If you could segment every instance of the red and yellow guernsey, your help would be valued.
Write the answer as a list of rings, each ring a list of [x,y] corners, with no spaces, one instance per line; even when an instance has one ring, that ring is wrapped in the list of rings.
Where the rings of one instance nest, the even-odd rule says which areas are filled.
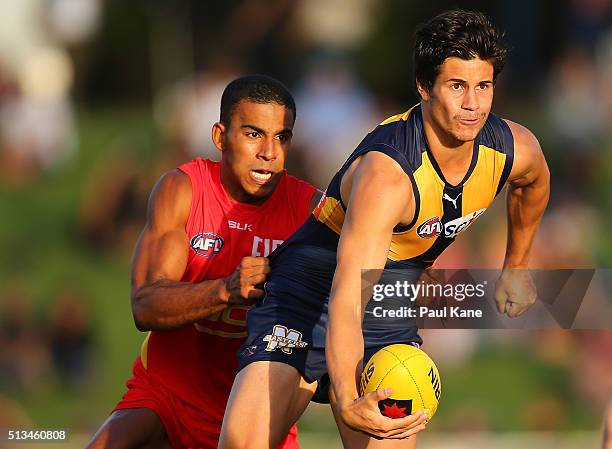
[[[221,184],[219,163],[199,158],[178,167],[190,177],[192,188],[192,204],[185,230],[190,240],[188,263],[181,281],[194,282],[221,278],[231,274],[244,256],[267,256],[296,230],[309,215],[311,199],[315,190],[313,186],[284,173],[272,196],[262,205],[251,205],[237,202],[230,198]],[[235,306],[179,330],[150,332],[143,343],[140,356],[136,363],[141,363],[151,377],[168,388],[182,400],[204,412],[208,420],[202,425],[219,434],[225,408],[237,366],[236,352],[246,337],[246,306]]]

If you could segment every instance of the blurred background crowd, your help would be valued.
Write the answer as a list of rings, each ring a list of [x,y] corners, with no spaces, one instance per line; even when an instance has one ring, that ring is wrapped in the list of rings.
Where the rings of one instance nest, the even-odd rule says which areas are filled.
[[[219,159],[210,139],[210,128],[217,119],[221,92],[227,83],[240,74],[265,73],[284,81],[297,99],[297,119],[288,169],[324,189],[341,162],[377,123],[416,104],[411,62],[414,26],[442,10],[456,5],[487,12],[505,33],[512,52],[496,88],[494,112],[527,126],[538,136],[552,172],[552,196],[533,249],[533,268],[612,267],[612,0],[524,0],[407,2],[399,0],[249,0],[220,2],[143,0],[0,0],[3,22],[0,35],[0,425],[56,426],[92,433],[120,397],[143,335],[134,328],[129,305],[129,258],[144,219],[148,194],[160,174],[195,156]],[[424,330],[425,348],[439,364],[444,382],[443,402],[430,428],[436,431],[544,431],[597,430],[605,404],[612,398],[612,331],[474,331]],[[442,257],[439,267],[499,267],[504,255],[506,226],[502,199]],[[304,434],[334,425],[315,408],[303,421]]]

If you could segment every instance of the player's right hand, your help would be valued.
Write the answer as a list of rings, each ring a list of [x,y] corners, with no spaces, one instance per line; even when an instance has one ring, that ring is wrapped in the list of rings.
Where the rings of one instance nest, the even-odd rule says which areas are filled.
[[[401,418],[392,419],[382,415],[378,407],[378,402],[391,396],[392,390],[388,388],[380,388],[376,391],[367,393],[363,396],[356,399],[344,407],[340,407],[340,414],[345,424],[355,430],[363,432],[378,439],[403,439],[415,434],[425,429],[428,419],[427,414],[420,412]]]
[[[261,288],[256,288],[257,284],[264,283],[270,270],[269,261],[266,257],[244,257],[238,265],[232,274],[224,279],[226,288],[229,293],[228,304],[251,304],[254,300],[264,297],[264,292]]]

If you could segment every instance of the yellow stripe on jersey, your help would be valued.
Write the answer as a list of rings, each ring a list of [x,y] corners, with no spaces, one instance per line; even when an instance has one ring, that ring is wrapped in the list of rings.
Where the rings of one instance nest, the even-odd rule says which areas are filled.
[[[419,214],[414,226],[409,230],[403,233],[394,233],[388,256],[389,260],[398,261],[410,259],[425,253],[435,243],[436,237],[424,238],[418,235],[417,230],[421,224],[428,222],[436,217],[441,219],[443,214],[443,200],[444,184],[431,164],[428,153],[422,152],[422,165],[413,173],[420,197],[420,207]],[[462,208],[461,215],[465,217],[487,208],[494,199],[507,155],[480,144],[477,164],[469,177],[463,185],[462,196]],[[441,232],[443,232],[442,225],[438,225]],[[432,224],[432,229],[436,225]]]
[[[331,229],[339,235],[344,221],[345,215],[342,205],[338,199],[331,197],[325,197],[323,201],[317,209],[313,213],[316,219]]]
[[[404,113],[398,114],[397,114],[386,119],[377,126],[380,126],[385,125],[391,123],[401,120],[402,120],[406,121],[412,111],[418,104],[417,104]]]
[[[394,233],[392,237],[388,258],[394,261],[399,261],[409,259],[424,253],[434,244],[436,238],[421,238],[416,232],[417,227],[428,220],[435,217],[441,220],[443,213],[442,197],[444,189],[444,185],[433,168],[427,152],[422,152],[422,164],[413,174],[420,198],[420,205],[419,214],[414,226],[409,230],[402,233]]]
[[[463,207],[462,215],[466,215],[480,209],[488,207],[495,197],[497,189],[504,167],[507,155],[484,145],[480,145],[477,164],[473,172],[469,178],[464,184],[462,201]]]
[[[440,234],[444,234],[444,226],[441,221],[444,213],[443,199],[445,184],[434,168],[428,152],[422,151],[422,163],[413,173],[419,196],[419,206],[418,216],[413,227],[406,231],[393,233],[387,259],[394,261],[403,261],[415,258],[424,254],[433,246]],[[506,154],[481,144],[478,150],[478,159],[473,171],[463,185],[460,216],[464,218],[466,225],[455,235],[459,234],[488,207],[495,197],[507,157]],[[340,201],[332,197],[325,197],[313,213],[318,220],[339,235],[345,218],[345,212]],[[405,113],[396,115],[384,121],[381,125],[408,118],[411,110]],[[417,232],[420,225],[424,225],[420,236]]]
[[[244,338],[248,336],[248,332],[246,331],[230,332],[217,329],[211,329],[202,325],[198,323],[194,323],[197,331],[206,333],[212,335],[218,336],[226,338]]]
[[[140,354],[142,363],[145,369],[147,368],[147,360],[148,346],[149,338],[151,334],[150,330],[142,343]]]

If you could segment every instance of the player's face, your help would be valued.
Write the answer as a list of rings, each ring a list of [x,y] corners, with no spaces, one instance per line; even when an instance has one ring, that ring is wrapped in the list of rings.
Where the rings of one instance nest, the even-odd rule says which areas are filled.
[[[474,140],[484,124],[491,109],[493,97],[493,67],[491,63],[477,58],[466,60],[455,57],[449,57],[443,63],[433,86],[429,92],[418,84],[419,92],[423,100],[423,111],[431,121],[441,139],[452,145]]]
[[[224,186],[235,200],[246,203],[262,203],[272,194],[282,175],[286,155],[292,138],[293,116],[292,112],[284,106],[276,103],[261,104],[243,100],[236,105],[232,113],[229,127],[217,122],[213,127],[213,140],[218,149],[222,151],[222,179]]]

